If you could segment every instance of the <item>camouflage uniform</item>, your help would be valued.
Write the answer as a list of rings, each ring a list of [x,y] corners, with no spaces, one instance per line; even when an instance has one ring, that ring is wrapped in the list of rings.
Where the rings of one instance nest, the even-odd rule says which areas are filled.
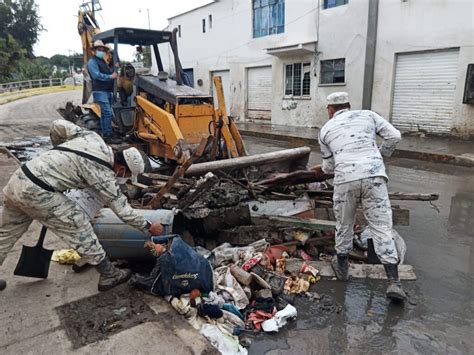
[[[337,221],[336,230],[336,253],[341,254],[348,254],[353,248],[353,230],[357,206],[361,206],[368,223],[368,231],[373,238],[375,251],[383,264],[397,264],[398,256],[392,233],[392,212],[386,184],[388,179],[385,170],[382,155],[390,156],[401,138],[400,132],[384,119],[374,112],[365,110],[359,111],[350,111],[345,109],[336,112],[331,120],[322,127],[319,138],[323,160],[322,168],[325,173],[335,173],[333,199],[335,216]],[[384,138],[384,142],[379,149],[376,142],[376,134]]]
[[[94,265],[99,264],[106,255],[95,234],[87,216],[77,205],[62,193],[69,189],[92,188],[105,205],[109,206],[124,222],[144,232],[148,232],[148,222],[132,209],[116,183],[115,174],[112,169],[74,153],[55,150],[50,150],[28,162],[27,167],[36,177],[54,188],[55,192],[50,192],[33,183],[20,168],[13,174],[3,191],[5,195],[2,226],[0,228],[0,266],[17,240],[24,234],[33,220],[37,220],[66,242],[80,254],[84,260]],[[53,145],[64,147],[89,154],[113,165],[113,153],[98,134],[81,128],[65,120],[57,120],[52,123],[50,134]]]

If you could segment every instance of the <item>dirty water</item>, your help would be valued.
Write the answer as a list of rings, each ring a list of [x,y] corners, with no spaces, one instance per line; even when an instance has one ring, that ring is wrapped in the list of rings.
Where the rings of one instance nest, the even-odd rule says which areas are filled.
[[[27,161],[33,158],[47,150],[51,149],[52,147],[49,136],[36,136],[27,139],[23,139],[17,138],[7,142],[3,141],[0,141],[0,147],[5,147],[22,162]]]
[[[112,335],[146,322],[151,321],[158,320],[158,317],[142,299],[142,293],[130,289],[125,285],[107,292],[100,293],[90,297],[66,304],[56,308],[61,324],[65,331],[74,348],[77,349],[94,342],[106,339]]]

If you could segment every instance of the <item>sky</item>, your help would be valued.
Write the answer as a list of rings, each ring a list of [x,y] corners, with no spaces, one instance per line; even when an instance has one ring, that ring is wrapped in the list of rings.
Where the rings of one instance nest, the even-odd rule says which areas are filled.
[[[167,18],[211,2],[210,0],[111,0],[101,0],[102,11],[95,15],[102,31],[117,27],[148,28],[148,10],[150,15],[150,29],[161,30],[168,26]],[[46,31],[42,32],[37,43],[34,48],[34,55],[50,57],[56,54],[82,53],[81,40],[77,30],[77,16],[79,5],[84,1],[78,0],[35,0],[38,6],[42,24]]]

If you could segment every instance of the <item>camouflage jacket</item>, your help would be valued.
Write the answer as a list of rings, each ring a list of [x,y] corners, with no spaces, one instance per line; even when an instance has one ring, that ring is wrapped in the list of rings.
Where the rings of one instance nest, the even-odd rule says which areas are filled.
[[[376,176],[387,177],[382,156],[390,156],[401,139],[401,133],[387,121],[375,112],[367,110],[345,110],[336,111],[333,117],[320,129],[319,140],[323,162],[322,168],[325,173],[335,173],[334,184],[339,184]],[[380,148],[377,146],[376,135],[381,136],[384,140]]]
[[[129,204],[126,197],[121,191],[116,181],[115,171],[92,160],[73,153],[56,150],[50,150],[33,159],[27,163],[27,167],[36,177],[45,182],[59,192],[63,192],[69,189],[77,189],[92,188],[97,194],[104,204],[111,208],[121,220],[130,225],[145,232],[148,232],[148,222],[133,209]],[[108,163],[113,167],[114,159],[113,151],[97,133],[82,128],[68,121],[60,119],[53,122],[50,129],[50,135],[53,145],[67,148],[83,152],[96,157]]]

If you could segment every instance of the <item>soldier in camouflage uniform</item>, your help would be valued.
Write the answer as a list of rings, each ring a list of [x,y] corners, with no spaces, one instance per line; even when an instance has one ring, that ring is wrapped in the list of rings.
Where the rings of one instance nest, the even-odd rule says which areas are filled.
[[[400,132],[387,121],[374,112],[366,110],[351,111],[347,92],[340,92],[329,95],[327,99],[327,107],[330,120],[320,129],[319,142],[323,159],[322,170],[326,173],[334,173],[334,192],[333,199],[335,216],[337,221],[336,230],[336,255],[332,261],[332,266],[339,280],[348,280],[348,254],[352,249],[353,245],[355,213],[360,204],[368,224],[367,231],[373,239],[375,252],[384,266],[389,282],[386,296],[393,300],[405,300],[406,296],[400,284],[398,276],[398,265],[399,260],[392,230],[392,212],[386,184],[388,179],[386,174],[382,155],[389,157],[402,137]],[[376,134],[385,139],[380,148],[377,147]]]
[[[151,224],[131,208],[116,182],[116,172],[125,168],[131,171],[134,178],[144,170],[144,159],[135,147],[114,154],[112,150],[98,134],[61,119],[53,122],[50,131],[50,136],[54,148],[29,161],[12,175],[4,190],[3,220],[0,229],[0,266],[14,244],[27,230],[33,220],[37,220],[53,232],[79,253],[83,261],[95,266],[100,274],[99,290],[106,290],[128,280],[131,275],[130,270],[117,269],[111,264],[93,229],[87,216],[77,205],[62,193],[69,189],[93,188],[102,202],[113,210],[122,221],[146,233],[156,235],[162,233],[162,226],[158,223]]]

